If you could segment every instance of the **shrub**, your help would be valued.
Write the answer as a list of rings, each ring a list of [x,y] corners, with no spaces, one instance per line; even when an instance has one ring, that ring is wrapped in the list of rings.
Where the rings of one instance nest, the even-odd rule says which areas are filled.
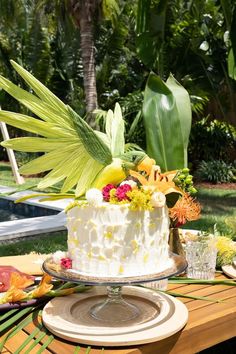
[[[236,182],[236,165],[230,164],[232,163],[227,163],[221,160],[217,160],[205,161],[204,160],[200,162],[200,163],[195,174],[196,178],[201,181],[205,181],[213,183],[227,183]]]
[[[222,160],[228,163],[232,163],[236,157],[235,153],[236,141],[236,129],[232,126],[224,122],[221,122],[217,120],[212,121],[208,121],[208,117],[194,123],[191,130],[188,153],[189,153],[189,160],[192,164],[193,170],[197,167],[200,161]]]

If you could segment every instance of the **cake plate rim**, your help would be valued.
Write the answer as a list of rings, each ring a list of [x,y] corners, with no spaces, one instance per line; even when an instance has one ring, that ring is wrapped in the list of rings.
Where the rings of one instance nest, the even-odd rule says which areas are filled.
[[[146,283],[160,280],[168,278],[182,273],[186,270],[187,266],[187,262],[184,257],[171,252],[170,253],[170,258],[174,261],[174,266],[170,267],[163,271],[150,274],[133,276],[128,277],[124,276],[115,276],[111,277],[88,275],[72,269],[59,269],[58,265],[53,262],[53,258],[52,256],[48,258],[43,262],[42,267],[43,271],[47,273],[53,277],[59,279],[63,281],[68,281],[87,285],[114,286],[121,286],[137,284]]]

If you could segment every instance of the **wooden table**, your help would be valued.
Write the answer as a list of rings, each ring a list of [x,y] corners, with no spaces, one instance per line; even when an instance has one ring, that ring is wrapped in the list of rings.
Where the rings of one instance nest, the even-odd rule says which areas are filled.
[[[193,354],[236,336],[236,287],[231,287],[223,285],[183,285],[169,284],[168,290],[175,291],[182,294],[186,294],[196,296],[208,296],[216,299],[225,300],[225,303],[216,303],[200,300],[196,300],[184,298],[179,298],[187,307],[189,311],[189,320],[184,329],[169,338],[153,343],[135,347],[107,348],[92,348],[68,342],[57,337],[53,338],[50,334],[44,327],[31,339],[30,335],[41,322],[40,314],[15,335],[6,342],[2,354],[17,353],[17,349],[25,339],[29,338],[29,343],[28,348],[36,338],[43,337],[35,348],[27,352],[25,348],[21,353],[45,353],[64,354],[77,353],[96,354],[100,353],[109,354],[152,354],[156,353],[165,354]],[[225,275],[217,274],[216,279],[226,279]],[[43,344],[50,343],[46,349],[43,349]]]

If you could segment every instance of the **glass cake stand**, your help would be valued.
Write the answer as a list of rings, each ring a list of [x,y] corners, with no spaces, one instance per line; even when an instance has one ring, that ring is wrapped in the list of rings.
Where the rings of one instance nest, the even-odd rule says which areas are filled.
[[[128,325],[135,321],[139,323],[142,323],[156,316],[158,309],[142,297],[137,297],[133,295],[122,295],[122,286],[139,285],[164,279],[183,273],[187,267],[187,263],[184,257],[171,253],[170,257],[173,261],[173,265],[164,271],[146,275],[141,275],[129,277],[120,276],[112,277],[97,277],[92,275],[84,274],[72,269],[58,269],[59,267],[53,262],[53,258],[51,257],[45,260],[42,266],[44,271],[53,277],[64,281],[68,281],[88,285],[107,287],[107,292],[93,297],[88,297],[88,302],[86,306],[85,302],[86,298],[83,302],[83,308],[87,307],[87,314],[96,326],[99,322],[104,323],[109,326],[120,324],[122,326]],[[79,308],[75,312],[80,313]]]

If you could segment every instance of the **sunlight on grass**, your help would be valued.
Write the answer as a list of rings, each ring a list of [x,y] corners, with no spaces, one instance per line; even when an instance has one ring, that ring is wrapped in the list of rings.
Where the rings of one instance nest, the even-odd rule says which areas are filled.
[[[0,256],[6,256],[21,255],[28,254],[32,252],[43,254],[49,254],[57,251],[58,250],[67,251],[67,231],[56,231],[58,232],[53,232],[45,234],[35,236],[23,241],[16,241],[12,243],[0,245]]]
[[[41,179],[40,178],[24,177],[25,181],[25,183],[21,185],[17,185],[15,182],[14,177],[11,168],[10,163],[0,162],[0,185],[12,187],[17,188],[15,189],[27,188],[31,187],[33,185],[37,185],[38,183]]]

